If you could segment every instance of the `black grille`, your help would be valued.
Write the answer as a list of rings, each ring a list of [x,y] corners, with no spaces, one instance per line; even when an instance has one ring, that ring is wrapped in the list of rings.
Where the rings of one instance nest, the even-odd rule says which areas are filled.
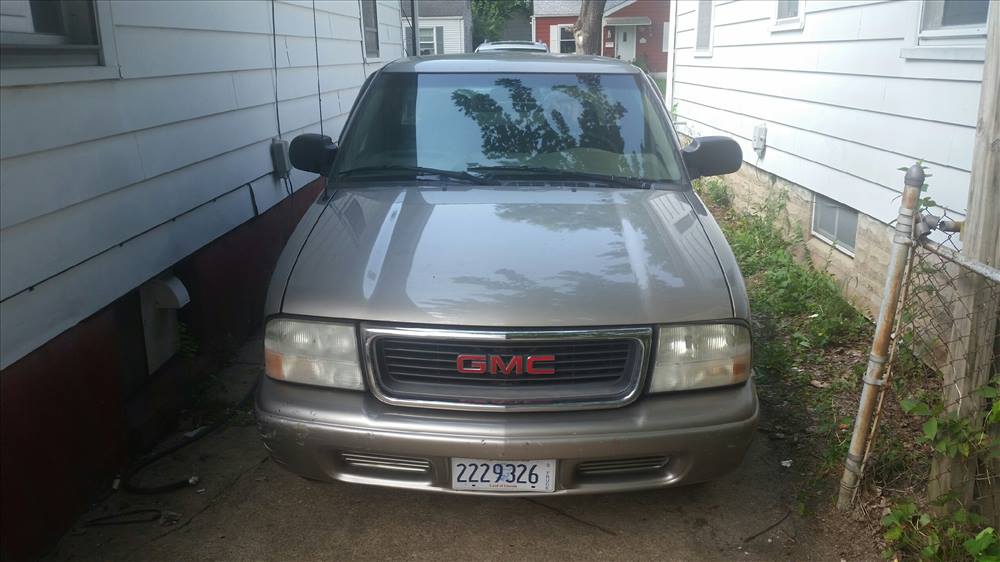
[[[403,399],[494,404],[547,403],[602,400],[624,400],[636,388],[642,356],[643,346],[637,338],[607,339],[568,339],[486,342],[476,340],[410,337],[381,337],[374,340],[372,354],[379,386],[386,395]],[[456,363],[459,355],[485,357],[486,373],[460,373]],[[554,356],[555,360],[536,363],[538,367],[555,371],[548,374],[531,374],[527,368],[527,357]],[[490,369],[492,357],[496,357],[512,371],[505,374],[502,368]],[[514,356],[521,358],[522,371],[510,367]],[[475,368],[475,362],[465,364]]]

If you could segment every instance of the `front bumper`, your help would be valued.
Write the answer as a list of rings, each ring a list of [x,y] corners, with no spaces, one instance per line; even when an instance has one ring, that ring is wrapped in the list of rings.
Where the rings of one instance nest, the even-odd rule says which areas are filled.
[[[256,413],[261,436],[274,461],[311,480],[332,480],[424,490],[483,495],[491,492],[459,491],[451,489],[450,457],[502,460],[558,459],[556,494],[578,494],[633,490],[694,483],[715,479],[739,466],[756,429],[759,407],[753,383],[727,388],[643,397],[626,407],[602,410],[532,413],[465,412],[390,406],[363,392],[334,390],[284,383],[263,377],[257,394]],[[667,462],[660,467],[592,475],[581,469],[581,462],[667,457]],[[389,462],[356,462],[358,454],[389,458]],[[518,493],[492,492],[496,495],[512,496]]]

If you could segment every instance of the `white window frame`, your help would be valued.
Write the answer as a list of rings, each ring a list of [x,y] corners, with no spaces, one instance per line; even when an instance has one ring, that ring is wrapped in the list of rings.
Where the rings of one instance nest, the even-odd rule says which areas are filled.
[[[854,259],[857,246],[857,230],[859,226],[860,220],[856,222],[855,233],[854,248],[849,248],[843,245],[844,243],[831,238],[825,234],[819,232],[815,229],[816,219],[816,210],[821,198],[825,199],[845,209],[855,212],[859,220],[862,213],[829,197],[814,192],[813,197],[810,222],[810,230],[812,236],[832,246],[842,253]]]
[[[418,56],[425,56],[422,52],[422,45],[425,43],[421,39],[420,35],[422,31],[429,30],[431,35],[431,40],[430,42],[432,50],[430,54],[431,55],[437,54],[437,47],[436,34],[434,26],[426,27],[422,26],[418,28],[418,43],[415,49]]]
[[[444,25],[431,25],[429,26],[421,26],[417,31],[417,40],[416,54],[420,56],[424,56],[422,51],[424,43],[419,34],[426,29],[431,32],[431,44],[432,50],[430,54],[435,55],[444,55]],[[441,43],[438,45],[437,38],[437,30],[441,29]]]
[[[706,3],[711,11],[711,16],[709,29],[708,46],[703,49],[698,49],[698,24],[700,17],[702,6],[702,2],[699,0],[696,5],[695,13],[694,44],[694,57],[711,57],[713,53],[714,43],[714,31],[715,27],[714,14],[715,4],[714,0],[710,0]]]
[[[100,64],[87,66],[57,66],[10,68],[0,71],[0,87],[50,84],[55,83],[105,80],[122,78],[115,45],[110,0],[94,0],[95,14],[95,24],[97,32]]]
[[[573,38],[574,47],[576,47],[576,42],[575,37],[572,32],[572,28],[574,24],[558,24],[557,26],[559,29],[559,39],[557,49],[558,47],[557,53],[563,53],[561,44],[566,39],[562,39],[562,33],[564,29],[568,29],[570,31],[570,35],[574,37]],[[575,48],[573,53],[565,53],[568,54],[576,54]]]
[[[381,33],[379,29],[380,23],[378,16],[378,10],[379,0],[372,0],[372,4],[375,10],[375,19],[378,54],[374,56],[369,55],[367,41],[365,35],[364,6],[364,0],[358,0],[359,12],[359,24],[361,32],[361,36],[363,59],[365,63],[370,63],[381,62]]]
[[[900,48],[900,57],[909,60],[932,60],[981,62],[985,61],[986,31],[987,24],[980,26],[957,27],[949,29],[923,30],[926,0],[921,0],[913,5],[912,15],[915,19],[914,25],[906,40],[907,46]],[[989,3],[989,10],[996,9],[995,4]],[[987,22],[990,14],[988,10]]]
[[[990,8],[994,5],[994,2],[987,2],[987,19],[981,25],[961,26],[954,26],[947,28],[928,30],[924,30],[924,21],[928,4],[928,0],[921,0],[920,5],[920,12],[917,24],[918,26],[918,37],[921,39],[930,39],[977,38],[981,37],[985,41]],[[946,1],[956,1],[954,0],[943,0]]]
[[[798,6],[797,15],[793,17],[779,18],[778,12],[779,6],[779,0],[774,0],[774,9],[772,15],[772,21],[770,29],[772,33],[788,31],[796,31],[804,29],[806,0],[798,0]]]

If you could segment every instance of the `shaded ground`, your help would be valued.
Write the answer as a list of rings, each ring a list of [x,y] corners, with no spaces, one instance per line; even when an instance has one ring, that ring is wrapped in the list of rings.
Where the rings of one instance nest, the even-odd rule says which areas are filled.
[[[202,478],[198,485],[162,495],[144,496],[119,492],[81,518],[77,527],[48,555],[50,560],[192,560],[361,558],[366,559],[622,559],[653,558],[677,560],[868,560],[877,558],[875,547],[866,537],[860,540],[836,526],[844,522],[836,518],[828,521],[798,514],[799,488],[794,456],[792,469],[780,466],[791,449],[761,433],[741,469],[717,482],[684,488],[625,494],[530,499],[461,497],[342,484],[308,482],[283,470],[268,460],[250,416],[241,412],[224,428],[154,464],[143,475],[143,484],[160,483],[195,474]],[[259,340],[249,342],[237,362],[222,373],[209,401],[239,402],[259,371]],[[159,521],[117,526],[87,526],[86,522],[97,517],[137,509],[159,509],[164,515]],[[765,411],[764,427],[774,427],[773,416]]]

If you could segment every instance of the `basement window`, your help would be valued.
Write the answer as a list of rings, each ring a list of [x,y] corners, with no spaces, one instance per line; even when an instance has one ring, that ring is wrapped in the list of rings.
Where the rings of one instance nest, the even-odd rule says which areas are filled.
[[[0,68],[7,69],[49,67],[97,66],[103,63],[94,0],[2,0],[0,4]]]
[[[816,193],[814,201],[812,225],[812,234],[833,245],[846,253],[853,256],[855,248],[858,217],[858,211]]]

